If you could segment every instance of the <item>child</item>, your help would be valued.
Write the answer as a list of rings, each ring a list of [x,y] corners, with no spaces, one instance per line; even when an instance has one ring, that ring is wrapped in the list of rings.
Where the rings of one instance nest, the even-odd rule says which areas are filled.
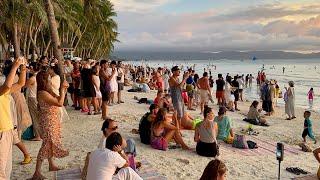
[[[311,88],[308,93],[307,96],[308,96],[309,104],[309,109],[311,110],[313,106],[313,99],[314,95],[313,88]]]
[[[313,134],[312,127],[312,123],[310,118],[311,114],[311,112],[309,111],[305,111],[304,114],[305,121],[304,122],[304,129],[302,135],[304,142],[306,142],[306,138],[307,134],[313,141],[314,139],[314,144],[318,143],[317,142],[317,141],[314,135]]]

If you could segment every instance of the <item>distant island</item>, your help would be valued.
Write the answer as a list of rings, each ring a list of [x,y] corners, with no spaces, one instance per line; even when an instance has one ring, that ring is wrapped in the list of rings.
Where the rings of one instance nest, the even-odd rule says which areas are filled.
[[[258,59],[313,59],[320,58],[320,52],[316,53],[307,53],[309,54],[303,53],[294,52],[278,51],[232,51],[210,52],[155,52],[149,51],[151,52],[133,51],[116,51],[111,55],[114,57],[121,58],[119,59],[136,60],[146,59],[149,60],[191,60],[189,59],[196,60],[217,60],[221,59],[240,60],[246,60],[255,58]]]

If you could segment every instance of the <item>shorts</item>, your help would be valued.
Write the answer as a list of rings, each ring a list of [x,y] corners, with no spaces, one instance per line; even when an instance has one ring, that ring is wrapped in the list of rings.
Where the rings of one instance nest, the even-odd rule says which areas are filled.
[[[0,172],[0,179],[10,179],[11,172],[12,168],[12,152],[13,140],[13,136],[12,131],[14,130],[8,130],[10,131],[0,132]]]
[[[210,102],[209,101],[209,94],[207,90],[200,89],[200,101],[206,103]]]
[[[69,83],[69,85],[68,90],[67,88],[68,93],[73,94],[74,90],[73,83]]]
[[[195,94],[193,85],[189,84],[187,84],[186,87],[187,93],[189,98],[194,98],[194,94]]]
[[[168,142],[162,137],[158,137],[154,139],[152,139],[150,144],[152,148],[165,151],[168,149]]]
[[[264,100],[262,104],[262,108],[265,112],[269,112],[268,113],[273,111],[272,105],[272,101],[270,100],[271,101]]]
[[[19,137],[17,129],[13,129],[15,130],[12,130],[13,139],[13,143],[14,145],[20,143],[18,142],[22,142],[21,141]]]
[[[156,87],[159,89],[163,89],[163,83],[161,82],[156,82]]]
[[[199,141],[196,146],[196,150],[197,154],[199,154],[201,156],[210,157],[214,157],[218,155],[219,149],[216,142],[211,143],[207,143]]]
[[[216,98],[218,99],[222,98],[220,99],[224,99],[224,91],[216,91]]]
[[[124,83],[118,83],[118,91],[120,91],[124,90]]]
[[[238,92],[234,92],[234,101],[239,101],[239,93]]]
[[[110,99],[110,93],[108,92],[101,92],[102,96],[102,101],[109,101]]]
[[[74,89],[73,94],[76,96],[80,97],[81,95],[81,90],[79,89]]]
[[[89,89],[82,90],[82,94],[81,92],[82,96],[82,97],[87,98],[97,97],[96,96],[95,89],[93,88],[94,89],[91,88]]]
[[[309,128],[305,128],[303,131],[302,136],[304,138],[307,136],[309,136],[311,139],[316,140],[313,134],[310,134]],[[312,133],[312,132],[311,131],[311,133]]]
[[[239,93],[242,93],[243,91],[243,89],[239,89]]]

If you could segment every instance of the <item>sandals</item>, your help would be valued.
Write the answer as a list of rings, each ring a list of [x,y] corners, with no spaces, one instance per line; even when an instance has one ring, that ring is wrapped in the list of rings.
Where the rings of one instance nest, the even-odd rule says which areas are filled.
[[[32,162],[32,158],[30,156],[26,156],[22,162],[19,164],[23,165],[30,164]]]
[[[287,171],[296,175],[304,174],[305,175],[310,173],[300,168],[296,167],[287,167],[286,169]]]

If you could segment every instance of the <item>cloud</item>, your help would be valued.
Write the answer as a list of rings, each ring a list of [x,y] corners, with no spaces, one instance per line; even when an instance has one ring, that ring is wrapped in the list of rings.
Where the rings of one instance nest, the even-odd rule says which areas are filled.
[[[169,0],[110,0],[114,5],[116,10],[119,11],[139,12],[151,11],[155,8],[163,5],[169,2]]]
[[[318,46],[320,39],[320,5],[314,5],[306,4],[290,6],[286,4],[274,3],[276,4],[262,5],[228,10],[228,12],[219,12],[213,9],[195,13],[165,13],[154,10],[145,12],[137,11],[119,11],[117,19],[119,23],[120,39],[121,43],[116,44],[116,50],[138,50],[167,51],[204,51],[245,50],[273,50],[306,51],[318,50]],[[150,7],[159,6],[166,1],[157,0],[152,0]]]

